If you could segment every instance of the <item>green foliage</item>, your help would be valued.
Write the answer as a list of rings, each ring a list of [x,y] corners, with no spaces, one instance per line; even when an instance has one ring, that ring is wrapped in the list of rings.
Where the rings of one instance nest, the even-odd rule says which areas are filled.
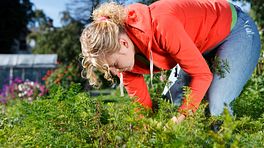
[[[257,74],[259,74],[259,75],[264,72],[264,45],[263,47],[264,39],[264,4],[262,0],[252,0],[251,3],[253,15],[252,15],[257,24],[259,28],[261,39],[262,46],[261,47],[261,54],[259,62],[257,66]]]
[[[262,28],[263,30],[264,24],[264,4],[262,0],[251,0],[251,4],[252,8],[253,9],[255,13],[254,12],[255,19]]]
[[[227,60],[226,59],[224,60],[225,59],[220,59],[220,57],[216,56],[215,55],[211,62],[210,68],[212,72],[213,73],[217,75],[221,78],[224,78],[226,73],[229,73],[230,68]]]
[[[190,87],[188,86],[183,86],[183,98],[186,99],[186,106],[187,104],[187,107],[192,99],[190,95],[192,91]]]
[[[169,81],[167,80],[170,74],[170,71],[162,71],[158,73],[155,73],[153,76],[153,81],[152,79],[153,84],[151,87],[150,80],[150,75],[144,75],[144,78],[146,82],[149,86],[149,91],[152,99],[153,98],[157,98],[161,97],[161,94],[165,86],[165,85],[169,85],[167,84],[171,82],[167,82]]]
[[[96,147],[262,147],[264,139],[263,126],[264,116],[256,120],[253,120],[247,117],[237,119],[230,116],[226,110],[223,116],[215,117],[205,117],[204,113],[205,103],[200,107],[194,116],[190,116],[180,124],[176,125],[171,121],[171,117],[177,114],[177,108],[170,103],[161,99],[158,100],[159,111],[153,113],[152,111],[143,109],[137,104],[132,102],[126,97],[122,98],[116,97],[115,91],[111,96],[102,96],[95,98],[91,97],[85,93],[80,93],[80,85],[74,83],[70,88],[66,89],[60,86],[55,86],[50,90],[50,95],[45,98],[29,103],[25,101],[16,101],[16,103],[8,104],[5,114],[0,114],[0,147]],[[220,126],[219,131],[213,131],[210,126],[217,121],[224,121]]]
[[[58,60],[63,63],[66,64],[73,62],[79,61],[79,55],[81,50],[79,41],[79,37],[81,33],[81,28],[83,27],[80,23],[76,22],[73,22],[61,28],[58,28],[54,30],[48,30],[44,32],[33,32],[29,38],[32,38],[36,40],[36,47],[32,49],[33,51],[32,50],[33,53],[44,54],[50,54],[54,53],[58,54]]]
[[[42,78],[45,82],[46,87],[49,88],[53,85],[60,85],[67,88],[73,83],[80,83],[84,84],[85,82],[85,81],[81,76],[81,72],[80,67],[76,66],[76,65],[72,63],[68,65],[59,64],[57,68],[53,70],[49,70],[46,75]]]
[[[36,9],[35,11],[34,9],[34,15],[32,19],[32,22],[29,23],[30,28],[33,30],[37,28],[39,32],[40,31],[45,31],[53,27],[52,25],[53,25],[50,21],[52,20],[47,16],[46,15],[43,10]]]
[[[256,70],[256,74],[259,75],[263,74],[264,70],[264,45],[263,47],[264,39],[264,23],[261,32],[260,30],[261,44],[261,50],[260,57]]]
[[[264,74],[262,73],[263,74],[259,75],[254,74],[252,77],[248,82],[240,96],[233,102],[233,108],[236,115],[240,117],[243,116],[250,116],[254,118],[259,118],[264,112]]]
[[[214,147],[238,147],[238,144],[241,137],[242,136],[238,134],[234,134],[234,130],[236,129],[238,122],[239,121],[235,121],[233,117],[229,114],[227,109],[225,109],[223,114],[222,119],[224,122],[221,129],[217,132],[216,133],[211,131],[210,130],[209,135],[211,135],[213,140],[215,140],[214,144]]]

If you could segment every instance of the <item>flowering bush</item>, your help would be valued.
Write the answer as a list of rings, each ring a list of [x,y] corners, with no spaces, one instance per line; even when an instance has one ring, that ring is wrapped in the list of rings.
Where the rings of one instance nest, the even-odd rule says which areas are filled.
[[[60,85],[52,87],[48,96],[44,96],[47,98],[29,103],[25,101],[18,102],[14,105],[7,108],[6,114],[0,114],[0,147],[36,147],[45,147],[49,146],[58,147],[145,147],[203,147],[207,148],[214,147],[216,148],[235,147],[263,147],[264,143],[264,121],[264,113],[259,119],[253,119],[249,117],[238,118],[230,116],[226,109],[222,115],[217,117],[211,116],[205,116],[204,112],[206,104],[202,103],[194,116],[189,116],[180,124],[176,125],[170,119],[177,114],[178,108],[167,101],[160,98],[158,100],[158,109],[155,113],[150,110],[145,110],[135,103],[127,96],[120,98],[115,95],[92,97],[84,92],[80,92],[80,85],[72,84],[68,89],[64,88]]]
[[[1,104],[5,104],[9,101],[8,100],[19,98],[20,99],[27,99],[25,100],[31,101],[35,99],[39,96],[43,96],[46,92],[45,86],[38,83],[39,82],[28,81],[30,80],[22,81],[21,79],[17,78],[13,80],[12,80],[10,84],[9,85],[5,85],[0,93],[0,102]]]
[[[47,88],[49,88],[53,85],[60,85],[66,87],[66,88],[69,87],[70,84],[74,82],[77,83],[81,83],[83,81],[80,74],[78,67],[74,67],[73,64],[71,64],[67,66],[65,65],[59,65],[57,69],[53,70],[51,70],[47,71],[46,75],[41,79],[46,82],[45,83],[45,84]]]

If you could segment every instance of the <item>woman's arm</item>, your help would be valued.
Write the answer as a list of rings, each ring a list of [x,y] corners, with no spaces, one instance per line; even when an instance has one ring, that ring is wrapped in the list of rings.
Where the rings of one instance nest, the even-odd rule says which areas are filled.
[[[144,80],[144,78],[142,74],[137,74],[129,72],[122,72],[123,76],[124,85],[130,97],[135,97],[136,100],[135,101],[140,103],[141,104],[145,107],[148,108],[152,108],[152,103],[148,90],[147,86]]]
[[[199,105],[211,83],[212,79],[212,74],[205,60],[199,50],[186,32],[182,24],[177,20],[170,20],[174,17],[167,16],[162,17],[158,22],[156,37],[157,41],[159,41],[160,47],[167,51],[170,55],[180,66],[191,78],[191,82],[190,82],[189,86],[191,90],[190,98],[185,98],[179,110],[183,114],[187,115],[190,112],[194,112],[198,109]]]

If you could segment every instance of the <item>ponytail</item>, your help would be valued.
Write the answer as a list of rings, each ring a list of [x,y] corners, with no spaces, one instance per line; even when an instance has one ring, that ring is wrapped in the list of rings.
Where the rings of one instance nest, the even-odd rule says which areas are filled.
[[[105,3],[93,11],[92,16],[94,21],[85,27],[82,33],[80,38],[82,53],[82,59],[83,57],[82,64],[83,68],[82,72],[82,76],[88,79],[90,84],[96,86],[100,84],[97,77],[95,73],[95,69],[96,69],[103,73],[105,78],[106,79],[113,82],[113,79],[110,72],[109,65],[105,62],[105,57],[114,53],[120,50],[119,35],[124,32],[124,23],[126,18],[126,14],[124,6],[112,2],[108,3]]]

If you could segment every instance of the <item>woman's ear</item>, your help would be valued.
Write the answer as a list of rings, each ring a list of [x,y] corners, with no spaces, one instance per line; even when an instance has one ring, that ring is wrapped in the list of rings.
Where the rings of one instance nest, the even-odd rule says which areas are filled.
[[[130,39],[126,33],[122,33],[119,35],[119,39],[120,45],[126,47],[124,48],[129,48],[131,40],[130,42]]]
[[[121,46],[125,46],[127,49],[129,46],[128,41],[124,38],[120,38],[119,41]]]
[[[133,43],[127,34],[123,33],[121,34],[120,34],[119,38],[119,42],[121,46],[120,52],[122,53],[126,53],[131,50],[132,52],[136,52],[134,51],[135,49],[134,50],[134,45]]]

